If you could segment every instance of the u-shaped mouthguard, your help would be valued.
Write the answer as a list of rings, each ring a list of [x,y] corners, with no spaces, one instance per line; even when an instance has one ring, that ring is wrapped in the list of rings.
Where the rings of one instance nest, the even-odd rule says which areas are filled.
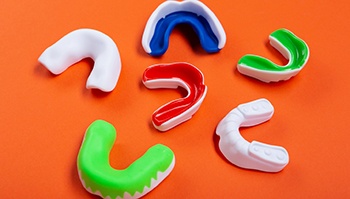
[[[57,75],[65,71],[68,67],[81,60],[88,57],[94,59],[94,66],[87,80],[86,87],[89,88],[96,88],[106,92],[112,91],[115,87],[119,78],[121,67],[121,62],[118,48],[112,39],[103,33],[96,30],[88,29],[80,29],[73,31],[66,35],[44,51],[38,59],[48,70]]]
[[[152,118],[153,125],[160,131],[166,131],[190,119],[194,113],[198,110],[206,95],[207,87],[204,83],[204,78],[202,72],[194,66],[188,63],[179,62],[177,63],[152,65],[145,70],[142,81],[145,86],[150,89],[163,88],[169,88],[174,89],[180,86],[187,90],[188,93],[186,97],[174,100],[160,107],[153,113]]]
[[[289,160],[288,152],[282,147],[267,144],[256,141],[250,143],[243,138],[239,132],[239,128],[253,126],[269,120],[273,116],[274,109],[271,103],[265,99],[260,99],[240,105],[231,111],[221,120],[216,129],[216,134],[220,136],[219,147],[224,156],[232,163],[237,166],[248,169],[258,170],[268,172],[279,172],[288,164]]]
[[[260,80],[264,82],[275,82],[283,80],[287,80],[294,76],[298,74],[305,65],[307,63],[310,53],[309,49],[307,45],[303,40],[299,38],[287,29],[279,29],[274,32],[269,36],[270,44],[280,52],[285,58],[289,60],[288,64],[284,66],[280,66],[276,64],[265,58],[259,56],[253,55],[246,55],[241,58],[238,62],[237,68],[239,72],[243,74]]]
[[[111,167],[109,163],[109,155],[114,143],[116,139],[116,131],[112,124],[102,120],[96,120],[88,127],[77,158],[77,165],[80,179],[85,189],[91,193],[106,198],[120,199],[125,198],[139,198],[151,191],[169,175],[173,168],[175,163],[175,156],[171,149],[163,145],[159,144],[153,146],[141,157],[135,161],[128,167],[122,170],[117,170]]]
[[[186,0],[184,1],[166,1],[160,5],[158,7],[151,15],[145,27],[142,39],[142,44],[145,51],[153,56],[159,56],[164,54],[168,47],[169,41],[169,37],[174,27],[179,24],[190,24],[193,28],[198,36],[201,44],[205,51],[209,53],[217,52],[224,47],[226,40],[226,34],[220,22],[213,12],[203,3],[197,0]]]

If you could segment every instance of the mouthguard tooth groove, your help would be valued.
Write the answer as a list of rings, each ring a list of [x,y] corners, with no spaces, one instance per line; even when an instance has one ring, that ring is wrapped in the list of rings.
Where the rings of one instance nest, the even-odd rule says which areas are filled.
[[[185,1],[166,1],[159,5],[157,9],[152,14],[148,20],[142,37],[142,46],[146,52],[153,56],[161,56],[166,52],[169,42],[169,37],[174,27],[179,24],[190,24],[198,36],[203,49],[209,53],[214,53],[220,51],[225,46],[226,40],[226,34],[220,22],[213,12],[204,4],[197,0],[187,0]]]
[[[207,91],[207,87],[204,83],[204,78],[202,72],[194,66],[188,63],[182,62],[176,62],[176,63],[152,65],[145,70],[142,81],[145,86],[150,89],[161,88],[169,88],[174,89],[180,86],[187,90],[187,96],[172,101],[162,106],[155,111],[152,116],[152,121],[155,128],[161,131],[166,131],[190,119],[197,111],[205,98]]]
[[[257,79],[264,82],[275,82],[285,80],[287,80],[296,75],[300,72],[307,62],[309,58],[310,52],[309,48],[306,43],[295,35],[290,31],[286,29],[280,29],[275,31],[269,36],[270,44],[280,52],[285,58],[289,60],[288,64],[284,66],[280,66],[276,64],[265,58],[259,56],[253,55],[246,55],[241,58],[238,62],[237,67],[238,71],[243,74]]]

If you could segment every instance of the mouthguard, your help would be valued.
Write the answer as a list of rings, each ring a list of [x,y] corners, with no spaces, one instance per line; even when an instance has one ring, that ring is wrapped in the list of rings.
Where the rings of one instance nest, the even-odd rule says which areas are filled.
[[[239,127],[247,127],[256,125],[267,121],[273,116],[274,109],[271,103],[265,99],[259,99],[254,101],[239,105],[239,106],[228,113],[219,123],[216,129],[216,134],[220,136],[219,147],[224,156],[233,164],[241,168],[258,170],[266,172],[279,172],[289,163],[289,156],[287,151],[283,147],[271,145],[256,141],[249,142],[242,137],[239,131]]]
[[[92,194],[105,198],[123,199],[140,198],[152,190],[168,176],[174,167],[175,163],[175,156],[171,149],[161,144],[157,144],[148,149],[145,154],[135,161],[125,169],[119,170],[112,168],[109,163],[109,155],[116,139],[116,131],[112,124],[102,120],[95,120],[88,128],[85,134],[77,159],[77,165],[80,179],[85,189]]]
[[[283,66],[278,65],[265,58],[259,56],[253,55],[246,55],[241,58],[238,62],[237,68],[239,72],[243,74],[260,80],[264,82],[275,82],[283,80],[287,80],[296,75],[300,72],[307,62],[309,57],[310,53],[309,49],[307,45],[303,40],[299,38],[287,29],[279,29],[274,32],[269,36],[270,44],[275,48],[289,61],[287,65]]]
[[[190,24],[198,36],[203,49],[209,53],[214,53],[223,48],[226,42],[226,34],[220,22],[213,12],[204,4],[197,0],[186,0],[184,1],[165,1],[152,13],[146,25],[142,38],[142,46],[146,52],[153,56],[160,56],[164,54],[168,47],[170,34],[176,25],[181,24]]]
[[[57,75],[65,71],[69,67],[75,63],[85,58],[92,58],[94,61],[94,66],[87,80],[86,88],[91,89],[99,89],[105,92],[110,92],[115,88],[121,71],[121,62],[118,48],[112,39],[100,31],[89,29],[78,29],[66,35],[44,51],[40,56],[38,60],[51,72]]]
[[[152,65],[145,70],[142,81],[145,86],[150,89],[163,88],[168,88],[175,89],[180,86],[187,90],[187,96],[172,101],[160,107],[153,113],[152,118],[153,125],[160,131],[166,131],[190,119],[197,111],[205,98],[207,91],[207,87],[204,83],[204,78],[202,72],[194,66],[188,63],[180,62],[176,62],[178,63]]]

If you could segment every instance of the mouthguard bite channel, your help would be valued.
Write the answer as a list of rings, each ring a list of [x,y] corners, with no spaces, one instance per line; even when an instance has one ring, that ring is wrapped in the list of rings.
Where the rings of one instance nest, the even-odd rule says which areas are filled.
[[[224,156],[233,164],[239,167],[269,172],[279,172],[288,164],[289,160],[288,152],[282,147],[267,144],[256,141],[250,143],[243,138],[239,132],[239,128],[253,126],[269,120],[273,116],[274,109],[271,103],[265,99],[260,99],[240,105],[231,111],[221,120],[216,129],[216,134],[220,136],[219,147]]]
[[[112,39],[103,33],[96,30],[88,29],[80,29],[73,31],[66,35],[54,44],[46,49],[41,55],[38,60],[51,72],[57,75],[65,71],[68,67],[81,60],[88,57],[94,59],[94,66],[87,80],[86,87],[87,89],[94,88],[99,89],[105,92],[110,92],[115,88],[121,71],[121,62],[118,48]]]
[[[155,145],[148,149],[144,155],[135,161],[128,167],[122,170],[117,170],[111,167],[109,163],[109,155],[114,143],[116,139],[116,132],[114,126],[107,122],[102,120],[96,120],[88,127],[77,158],[77,165],[80,179],[85,189],[89,192],[95,195],[98,195],[103,198],[123,199],[130,198],[140,198],[152,190],[168,176],[174,167],[175,161],[175,156],[171,149],[163,145],[159,144]]]
[[[194,66],[188,63],[180,62],[176,62],[178,63],[152,65],[145,70],[142,81],[145,86],[150,89],[163,88],[169,88],[174,89],[180,86],[187,90],[188,93],[186,97],[174,100],[162,106],[153,113],[152,118],[153,125],[160,131],[166,131],[190,119],[197,111],[205,98],[207,91],[207,87],[204,83],[204,78],[202,72]]]
[[[237,68],[239,72],[243,74],[260,80],[264,82],[275,82],[283,80],[287,80],[294,76],[298,74],[305,65],[307,63],[310,53],[309,49],[306,43],[291,32],[286,29],[279,29],[274,32],[269,36],[270,44],[280,52],[285,58],[289,60],[288,64],[284,66],[280,66],[276,64],[265,58],[259,56],[253,55],[246,55],[241,58],[238,62]]]
[[[174,27],[179,24],[188,24],[192,26],[199,38],[201,44],[205,51],[209,53],[217,52],[224,47],[226,40],[226,34],[220,22],[213,12],[204,4],[197,0],[186,0],[184,1],[165,1],[154,11],[147,22],[142,38],[142,44],[145,51],[153,56],[160,56],[164,54],[168,47],[169,41],[169,37]]]

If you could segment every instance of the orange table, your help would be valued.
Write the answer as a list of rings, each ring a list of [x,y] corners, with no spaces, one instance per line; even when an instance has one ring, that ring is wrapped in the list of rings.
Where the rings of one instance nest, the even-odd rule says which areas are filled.
[[[173,148],[176,158],[175,168],[165,181],[144,198],[349,198],[350,156],[349,132],[350,90],[350,69],[348,62],[350,5],[346,0],[323,2],[317,1],[251,1],[209,0],[203,1],[219,18],[227,34],[227,44],[220,53],[208,54],[203,51],[194,32],[186,27],[176,28],[171,35],[169,48],[162,58],[154,58],[145,53],[141,45],[142,32],[149,16],[162,1],[96,1],[88,3],[81,0],[73,1],[63,0],[50,2],[36,1],[5,1],[0,7],[0,68],[1,95],[0,104],[0,182],[1,198],[98,198],[85,191],[79,180],[76,167],[76,159],[84,133],[89,124],[96,119],[103,119],[113,124],[117,129],[118,137],[110,156],[111,165],[118,169],[125,168],[154,144],[161,143]],[[229,111],[238,105],[262,97],[269,99],[275,108],[275,113],[270,121],[259,126],[241,129],[242,135],[249,141],[256,140],[286,147],[290,156],[290,162],[282,172],[274,174],[241,169],[227,162],[218,148],[218,138],[215,134],[216,125]],[[122,71],[117,87],[109,94],[85,89],[85,83],[93,65],[91,59],[85,59],[58,76],[53,75],[36,60],[45,49],[67,33],[78,28],[91,28],[99,30],[110,36],[118,46],[122,61]],[[195,65],[204,73],[208,93],[201,107],[191,120],[165,133],[160,133],[151,124],[151,114],[160,106],[183,95],[182,91],[165,89],[149,90],[141,83],[142,72],[151,64],[185,61]],[[285,27],[307,42],[311,51],[309,62],[297,76],[285,82],[266,84],[240,74],[236,68],[238,59],[248,53],[261,55],[283,65],[288,62],[268,44],[268,35],[275,30]]]

